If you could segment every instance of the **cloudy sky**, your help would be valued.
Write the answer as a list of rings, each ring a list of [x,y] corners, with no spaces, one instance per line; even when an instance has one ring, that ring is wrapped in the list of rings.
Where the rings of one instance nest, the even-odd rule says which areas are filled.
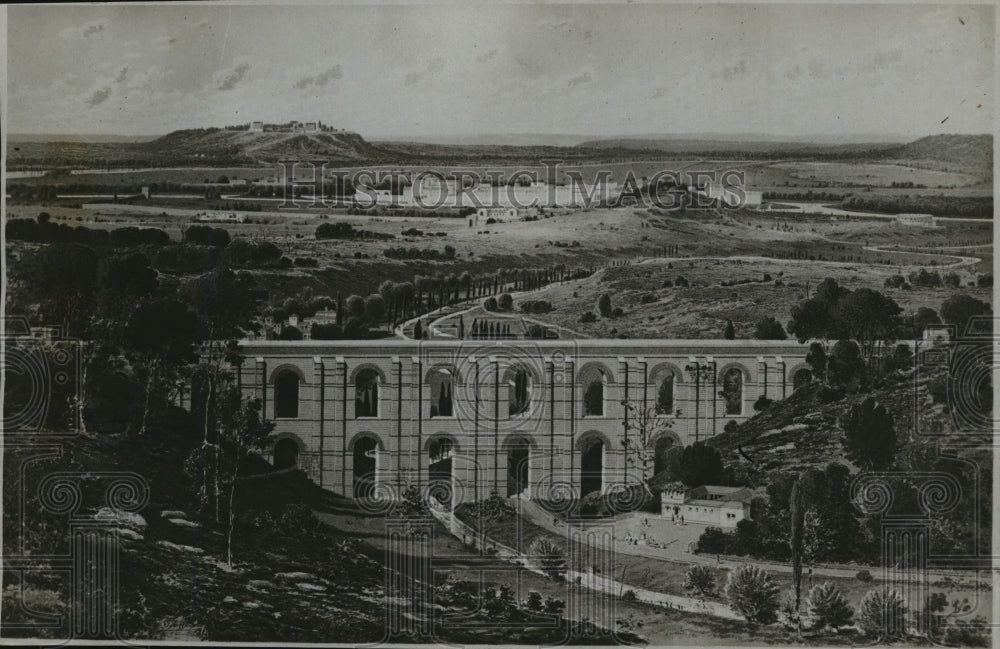
[[[990,6],[696,4],[546,5],[272,6],[190,5],[173,6],[12,6],[8,8],[8,130],[15,133],[77,133],[160,134],[179,128],[232,124],[250,121],[318,120],[372,137],[454,135],[485,133],[568,133],[601,136],[637,134],[748,133],[795,136],[903,135],[992,132],[993,110],[994,14]]]

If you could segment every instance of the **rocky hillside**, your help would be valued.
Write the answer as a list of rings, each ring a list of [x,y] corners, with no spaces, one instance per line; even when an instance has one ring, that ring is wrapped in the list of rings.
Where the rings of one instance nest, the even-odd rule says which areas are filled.
[[[784,400],[778,401],[732,431],[711,438],[708,443],[720,449],[726,457],[736,458],[763,473],[775,471],[797,471],[810,467],[821,467],[831,462],[839,462],[852,467],[844,447],[845,436],[841,423],[842,418],[853,406],[870,397],[887,408],[893,417],[900,452],[907,447],[934,444],[957,433],[942,390],[947,377],[947,367],[921,368],[918,374],[898,375],[872,390],[848,394],[814,383],[800,389]],[[979,452],[975,446],[963,450],[962,454]],[[975,442],[963,434],[962,439],[967,442]],[[930,431],[934,431],[934,437],[927,436]]]

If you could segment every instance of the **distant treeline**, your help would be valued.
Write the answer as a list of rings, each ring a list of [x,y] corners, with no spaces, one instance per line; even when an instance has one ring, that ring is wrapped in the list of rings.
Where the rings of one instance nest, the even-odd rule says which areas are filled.
[[[165,231],[155,228],[122,227],[111,230],[89,228],[81,225],[74,227],[63,224],[56,224],[49,221],[47,215],[43,215],[37,221],[25,218],[8,220],[5,227],[6,237],[11,240],[19,240],[39,242],[69,242],[93,244],[138,245],[152,245],[161,246],[170,243],[170,237]]]
[[[842,201],[849,195],[847,194],[832,192],[815,192],[811,190],[803,192],[795,192],[791,191],[785,192],[779,192],[769,191],[763,192],[762,197],[765,200],[786,200],[809,201]]]
[[[993,215],[993,200],[992,196],[972,197],[926,196],[910,196],[864,195],[854,194],[841,202],[840,207],[847,210],[866,211],[892,214],[907,213],[922,213],[936,216],[990,219]]]
[[[384,240],[396,238],[392,234],[375,232],[366,230],[356,229],[351,225],[343,222],[336,223],[323,223],[318,226],[315,232],[316,239],[367,239]]]

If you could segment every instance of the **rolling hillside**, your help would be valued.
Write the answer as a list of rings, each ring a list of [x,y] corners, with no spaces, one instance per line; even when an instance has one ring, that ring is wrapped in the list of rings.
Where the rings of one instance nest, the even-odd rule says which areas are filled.
[[[991,135],[935,135],[922,138],[910,143],[887,150],[884,155],[888,158],[903,160],[930,160],[987,170],[991,170],[993,163],[993,140]]]

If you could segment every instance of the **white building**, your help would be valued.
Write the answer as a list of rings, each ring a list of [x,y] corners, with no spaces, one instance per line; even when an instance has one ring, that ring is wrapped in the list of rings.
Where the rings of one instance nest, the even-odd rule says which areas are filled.
[[[709,485],[688,489],[678,482],[664,487],[661,493],[661,512],[663,517],[668,517],[678,522],[697,523],[725,528],[734,528],[740,520],[750,519],[750,504],[753,490],[743,487],[733,487]]]
[[[896,222],[902,225],[922,227],[933,227],[935,224],[935,219],[933,215],[927,214],[898,214],[895,218]]]

